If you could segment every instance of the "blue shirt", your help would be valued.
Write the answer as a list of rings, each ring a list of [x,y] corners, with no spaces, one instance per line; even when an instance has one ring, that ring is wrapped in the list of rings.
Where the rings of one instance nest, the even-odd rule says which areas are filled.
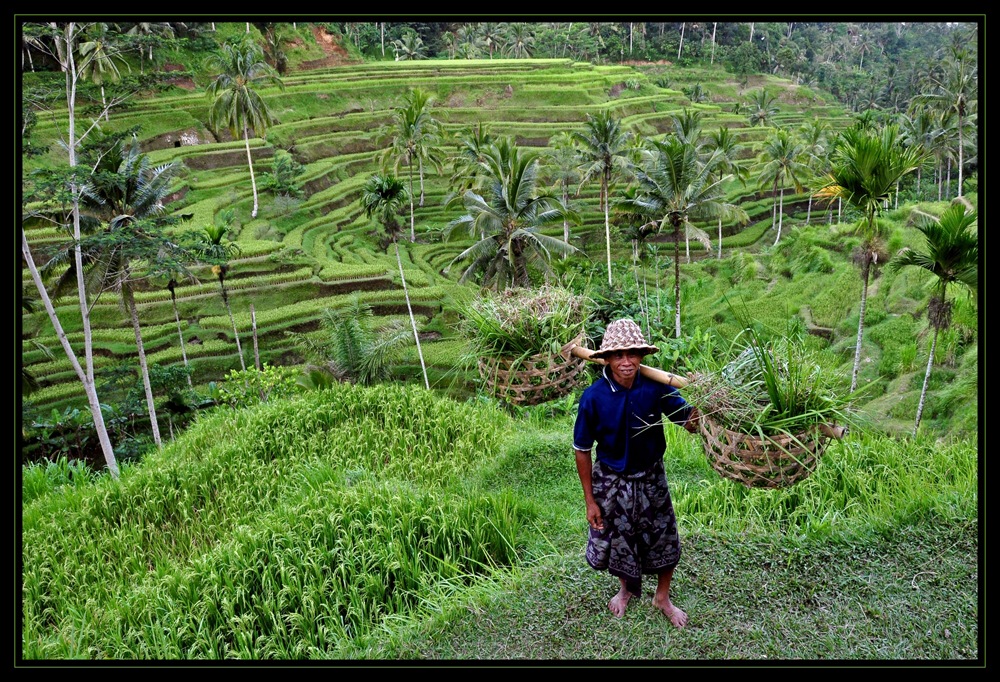
[[[616,472],[630,474],[644,471],[663,456],[665,449],[665,440],[662,415],[681,426],[687,421],[692,408],[672,386],[651,380],[637,373],[631,388],[624,388],[614,380],[609,367],[605,366],[601,377],[585,390],[581,397],[574,429],[574,450],[590,451],[597,442],[596,459]]]

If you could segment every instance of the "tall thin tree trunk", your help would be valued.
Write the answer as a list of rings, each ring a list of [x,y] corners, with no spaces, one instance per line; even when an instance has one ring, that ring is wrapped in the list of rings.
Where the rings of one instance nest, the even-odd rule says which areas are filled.
[[[863,266],[863,270],[862,274],[863,284],[860,306],[859,320],[856,341],[856,345],[854,358],[850,391],[852,393],[856,390],[861,358],[862,344],[869,280],[870,263],[866,262]]]
[[[184,338],[177,305],[176,296],[174,290],[175,284],[172,279],[168,285],[171,296],[173,310],[177,327],[184,366],[187,371],[187,380],[189,387],[193,389],[193,383],[189,367],[188,359],[186,353]]]
[[[393,241],[400,275],[412,328],[425,383],[425,389],[430,390],[426,368],[420,344],[419,335],[414,317],[406,283],[404,272],[399,251],[398,244],[395,239]]]
[[[252,186],[253,196],[253,207],[251,215],[252,218],[256,218],[258,211],[258,198],[256,182],[252,163],[252,159],[249,141],[249,129],[244,125],[244,138]]]
[[[686,22],[681,22],[681,28],[678,53],[677,58],[680,61],[683,46],[684,34]]]
[[[413,171],[412,156],[408,157],[409,175],[409,188],[410,210],[410,216],[411,232],[410,241],[415,243],[415,220],[414,213],[413,190],[413,176],[412,169]]]
[[[610,287],[612,284],[612,271],[610,237],[609,209],[608,205],[609,203],[607,195],[607,184],[605,183],[602,191],[605,196],[604,201],[605,224],[606,232],[606,247],[607,259],[608,281]]]
[[[141,333],[138,314],[131,288],[127,283],[121,287],[121,293],[128,309],[136,341],[141,375],[143,383],[148,413],[154,442],[158,448],[162,448],[162,444],[148,370],[148,366]]]
[[[79,308],[81,313],[84,341],[85,368],[81,366],[63,331],[57,315],[33,260],[25,233],[22,227],[22,253],[29,268],[40,297],[43,301],[50,319],[60,338],[61,343],[83,386],[105,460],[112,477],[118,479],[119,472],[113,448],[104,420],[100,402],[97,395],[94,377],[93,346],[89,304],[87,298],[81,249],[74,249],[74,263],[76,270]],[[67,149],[70,169],[77,167],[76,149],[79,142],[75,135],[75,98],[78,76],[74,59],[74,51],[76,23],[69,22],[61,35],[56,37],[55,44],[61,70],[65,73],[68,117]],[[80,244],[81,234],[78,184],[71,182],[73,237],[76,244]],[[56,22],[49,22],[52,28],[58,28]]]
[[[258,344],[257,327],[256,322],[255,311],[253,303],[250,303],[249,307],[251,315],[251,319],[253,342],[255,365],[256,371],[261,371],[261,367]]]
[[[926,368],[915,420],[913,435],[916,437],[925,404],[927,390],[932,369],[933,361],[935,355],[939,329],[935,326],[930,352]]]
[[[779,193],[779,198],[777,214],[778,226],[776,238],[774,243],[776,246],[780,239],[783,222],[783,187]]]
[[[235,342],[236,344],[241,367],[241,370],[245,371],[246,367],[242,352],[241,344],[233,314],[232,314],[227,292],[224,283],[224,275],[219,277],[223,300],[233,329]]]
[[[681,303],[680,299],[679,254],[679,228],[675,225],[674,234],[674,266],[675,282],[674,286],[675,302],[675,338],[681,338]]]
[[[710,64],[714,64],[714,56],[716,44],[716,34],[717,22],[713,22],[712,41],[712,48],[711,55]]]
[[[104,421],[100,403],[97,394],[91,364],[89,373],[83,369],[73,349],[63,328],[33,259],[25,232],[22,227],[22,254],[56,334],[78,378],[83,386],[105,460],[112,477],[118,479],[119,471],[110,438]],[[89,313],[85,308],[84,312],[86,323],[85,329],[89,329]]]

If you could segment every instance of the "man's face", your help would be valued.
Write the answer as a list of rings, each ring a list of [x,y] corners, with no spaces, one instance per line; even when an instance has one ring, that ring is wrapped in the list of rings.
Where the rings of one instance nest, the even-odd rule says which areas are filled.
[[[640,366],[643,355],[639,350],[628,350],[616,351],[608,355],[606,360],[611,369],[614,379],[620,384],[626,387],[630,387]]]

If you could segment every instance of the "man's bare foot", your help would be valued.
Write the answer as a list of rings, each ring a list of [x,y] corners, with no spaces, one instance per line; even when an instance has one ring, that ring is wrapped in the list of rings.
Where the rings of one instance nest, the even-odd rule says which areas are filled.
[[[611,612],[618,618],[622,618],[626,611],[626,608],[633,595],[623,585],[620,590],[610,601],[608,605]]]
[[[687,614],[677,607],[673,605],[669,598],[661,600],[654,596],[653,601],[654,606],[663,612],[670,620],[675,627],[682,628],[686,626],[688,618]]]

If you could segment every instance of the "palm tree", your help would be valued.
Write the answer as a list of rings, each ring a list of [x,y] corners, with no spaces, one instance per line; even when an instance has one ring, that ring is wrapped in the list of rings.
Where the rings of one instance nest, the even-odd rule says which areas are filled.
[[[115,82],[121,79],[118,64],[127,65],[108,30],[108,24],[98,21],[87,30],[87,40],[80,42],[78,46],[79,56],[78,67],[82,78],[89,80],[100,87],[104,119],[109,121],[108,106],[106,101],[104,85],[105,81]]]
[[[674,247],[675,337],[681,337],[681,318],[679,252],[679,245],[684,232],[689,232],[710,249],[707,235],[696,226],[693,221],[717,217],[721,214],[742,221],[748,219],[742,209],[724,201],[723,186],[730,176],[721,175],[715,170],[723,160],[723,153],[716,149],[703,158],[699,156],[697,148],[673,136],[664,140],[647,140],[648,152],[645,162],[636,173],[639,187],[638,196],[633,200],[635,212],[643,213],[658,223],[658,231],[671,230]]]
[[[910,266],[918,267],[934,275],[934,287],[928,305],[928,321],[934,331],[914,425],[914,436],[919,428],[939,333],[950,326],[952,304],[946,299],[948,284],[963,285],[973,292],[978,288],[978,268],[979,250],[977,229],[978,213],[963,199],[955,199],[939,218],[916,209],[911,216],[915,226],[925,237],[926,251],[904,248],[889,264],[890,269],[896,270]]]
[[[805,153],[803,145],[787,130],[778,128],[774,130],[765,141],[757,159],[756,174],[762,187],[771,184],[773,194],[777,194],[773,206],[773,220],[777,225],[775,245],[780,239],[783,222],[783,195],[786,184],[791,181],[796,192],[803,191],[802,181],[809,168],[801,161]]]
[[[728,175],[736,177],[745,184],[746,180],[746,171],[736,162],[742,147],[729,126],[721,126],[710,133],[704,147],[709,154],[718,150],[721,154],[716,170],[720,178]],[[717,218],[718,226],[718,237],[717,258],[722,259],[722,231],[723,217],[721,212]]]
[[[222,52],[208,57],[209,68],[219,68],[220,72],[209,85],[208,94],[213,100],[209,113],[209,123],[215,128],[226,127],[234,136],[239,135],[244,139],[253,192],[253,206],[251,218],[256,218],[258,211],[258,196],[249,141],[251,131],[256,135],[264,135],[267,128],[275,122],[272,113],[258,89],[268,85],[276,85],[283,90],[283,84],[277,73],[264,59],[260,48],[250,41],[224,44]]]
[[[748,116],[750,126],[767,126],[772,124],[774,115],[778,113],[779,109],[775,105],[776,97],[767,92],[764,88],[753,92],[750,96],[747,104],[750,112]]]
[[[970,117],[975,117],[978,100],[978,66],[965,47],[953,47],[945,62],[941,77],[932,76],[930,83],[930,90],[917,96],[914,101],[919,104],[935,104],[939,109],[955,113],[957,117],[958,189],[958,197],[962,196],[963,169],[964,165],[964,142],[963,131]]]
[[[600,179],[599,206],[604,210],[608,280],[609,285],[612,285],[610,222],[608,200],[612,179],[616,173],[628,174],[632,166],[633,148],[631,144],[632,134],[622,129],[620,120],[614,118],[610,112],[606,110],[593,115],[588,113],[584,131],[573,131],[573,137],[581,146],[581,154],[584,160],[581,166],[582,173],[581,186],[596,177]]]
[[[418,330],[410,301],[398,245],[399,224],[396,217],[408,198],[407,190],[401,181],[391,175],[374,173],[366,182],[362,191],[361,204],[367,217],[376,217],[382,224],[392,239],[411,324],[426,387],[429,391],[429,382],[425,364],[421,349]]]
[[[881,244],[879,224],[877,218],[887,205],[899,179],[919,168],[924,158],[920,149],[904,146],[897,125],[888,125],[881,129],[856,124],[842,132],[834,147],[831,160],[833,167],[825,186],[815,193],[818,198],[843,199],[863,213],[856,229],[863,241],[855,258],[861,269],[862,289],[855,352],[850,391],[856,390],[861,356],[868,287],[873,268],[877,268]]]
[[[546,161],[545,167],[549,172],[551,180],[560,190],[563,205],[569,207],[569,201],[570,187],[579,180],[579,150],[572,135],[567,130],[550,137],[549,145],[551,150]],[[563,241],[570,244],[570,222],[567,217],[563,219]]]
[[[119,292],[132,324],[153,438],[158,447],[162,446],[134,291],[136,281],[165,268],[173,268],[179,248],[167,239],[162,230],[163,202],[169,191],[169,185],[179,166],[174,163],[153,167],[147,155],[140,153],[138,142],[134,138],[131,144],[115,140],[110,149],[100,150],[91,178],[81,189],[81,204],[88,221],[100,224],[94,235],[81,242],[87,278],[102,290],[113,289]],[[75,264],[71,264],[60,279],[67,283],[76,278]],[[136,263],[145,263],[148,273],[139,274]]]
[[[400,166],[405,163],[409,168],[410,241],[415,241],[415,224],[413,178],[413,166],[418,165],[421,188],[423,187],[423,163],[425,159],[437,166],[441,166],[441,160],[437,151],[437,145],[440,139],[440,123],[430,115],[429,106],[431,99],[430,93],[415,88],[408,93],[403,106],[394,110],[392,122],[382,129],[380,137],[384,140],[388,139],[389,145],[382,153],[381,161],[384,167],[391,167],[394,172],[398,173]],[[423,189],[421,190],[421,207],[423,204]]]
[[[467,213],[448,224],[443,233],[444,240],[450,239],[456,229],[463,228],[477,241],[453,259],[446,270],[456,263],[471,261],[464,271],[460,281],[467,281],[481,273],[481,285],[495,288],[530,285],[529,265],[535,264],[548,273],[551,252],[559,255],[575,252],[576,248],[562,240],[543,234],[540,228],[561,220],[566,216],[575,221],[577,216],[563,206],[554,195],[538,192],[539,174],[539,158],[534,152],[522,153],[510,137],[503,137],[486,151],[482,166],[485,183],[482,193],[471,190],[465,192],[463,199]]]
[[[824,171],[816,172],[820,167],[825,169],[826,157],[826,135],[830,125],[822,119],[815,117],[810,121],[803,123],[800,129],[803,152],[806,158],[806,165],[809,171],[809,177],[814,179],[817,175],[822,176]],[[813,195],[810,191],[807,208],[806,224],[810,224]]]
[[[484,159],[484,151],[494,142],[488,127],[480,121],[474,128],[470,128],[456,135],[458,147],[452,158],[452,174],[449,180],[450,191],[443,201],[446,206],[461,205],[463,193],[469,189],[478,189],[481,166]]]
[[[510,24],[507,29],[506,38],[507,44],[506,48],[509,54],[515,58],[531,58],[534,47],[534,36],[531,29],[531,25],[523,22],[516,22]]]
[[[416,32],[411,30],[406,32],[401,38],[393,41],[392,45],[395,52],[395,61],[419,60],[427,58],[426,46],[424,44],[423,40]]]
[[[242,371],[246,371],[246,366],[242,351],[240,339],[233,315],[225,282],[229,269],[229,261],[241,252],[237,243],[227,240],[227,235],[235,215],[233,209],[228,209],[220,213],[220,222],[205,225],[200,232],[195,233],[195,237],[198,241],[197,250],[201,261],[211,266],[212,271],[217,277],[220,284],[221,296],[232,326],[239,359]]]

